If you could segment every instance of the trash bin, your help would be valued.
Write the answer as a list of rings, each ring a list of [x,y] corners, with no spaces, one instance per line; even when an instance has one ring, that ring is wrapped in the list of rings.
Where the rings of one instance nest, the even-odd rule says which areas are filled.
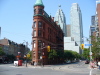
[[[18,66],[22,66],[22,60],[18,60]]]

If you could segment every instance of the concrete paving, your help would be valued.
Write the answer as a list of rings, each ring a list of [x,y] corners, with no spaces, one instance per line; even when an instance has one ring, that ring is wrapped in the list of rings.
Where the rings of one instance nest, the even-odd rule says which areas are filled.
[[[67,64],[63,65],[47,65],[41,66],[43,65],[39,66],[35,66],[28,64],[27,63],[27,67],[26,66],[26,64],[21,65],[23,66],[16,66],[12,65],[12,67],[20,68],[42,68],[46,69],[47,68],[54,70],[65,71],[67,71],[71,72],[69,71],[80,72],[85,72],[89,73],[91,69],[90,70],[89,66],[85,66],[85,68],[83,68],[84,64],[83,66],[81,65],[76,65],[78,64],[74,65],[73,64],[69,64],[65,65]],[[100,75],[100,70],[96,69],[92,69],[91,73],[92,71],[92,75]],[[81,67],[81,68],[78,67],[82,66]]]

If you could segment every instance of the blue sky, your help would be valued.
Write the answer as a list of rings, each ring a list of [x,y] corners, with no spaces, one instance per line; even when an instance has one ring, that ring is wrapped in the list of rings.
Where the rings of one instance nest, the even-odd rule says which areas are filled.
[[[33,6],[36,1],[37,0],[0,0],[0,25],[2,30],[1,31],[1,39],[3,39],[5,37],[17,43],[21,43],[25,42],[22,40],[28,41],[30,45],[31,44],[32,38],[32,31],[33,15]],[[66,17],[66,24],[70,24],[70,10],[72,3],[78,3],[80,7],[82,13],[83,29],[83,33],[85,37],[89,37],[89,27],[91,24],[91,16],[94,15],[95,15],[96,7],[96,3],[95,5],[96,1],[95,3],[96,0],[42,0],[45,7],[44,10],[50,15],[54,17],[58,9],[58,5],[61,5],[61,9],[62,9]],[[30,46],[29,46],[30,48],[32,47]]]

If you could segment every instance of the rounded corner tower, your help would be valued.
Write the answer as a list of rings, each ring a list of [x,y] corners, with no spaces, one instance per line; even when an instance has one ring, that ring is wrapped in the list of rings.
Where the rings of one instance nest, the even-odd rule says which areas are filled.
[[[34,7],[34,15],[41,14],[42,16],[44,8],[44,4],[43,4],[42,0],[36,0],[36,2],[33,7]]]

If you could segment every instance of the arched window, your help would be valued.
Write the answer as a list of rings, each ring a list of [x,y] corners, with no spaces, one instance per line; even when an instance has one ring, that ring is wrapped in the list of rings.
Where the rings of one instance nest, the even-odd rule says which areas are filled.
[[[38,9],[38,11],[39,13],[37,14],[42,14],[42,9]]]
[[[36,13],[36,9],[34,9],[34,16]]]

